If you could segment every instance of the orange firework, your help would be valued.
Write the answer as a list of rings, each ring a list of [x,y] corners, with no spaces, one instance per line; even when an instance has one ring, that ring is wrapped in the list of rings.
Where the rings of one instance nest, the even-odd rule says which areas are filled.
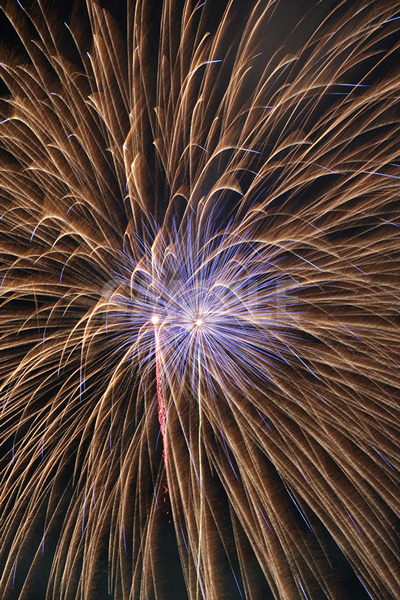
[[[398,0],[263,0],[240,3],[236,0],[119,0],[77,0],[70,6],[57,6],[50,0],[2,1],[0,138],[0,598],[79,600],[110,597],[116,600],[348,600],[394,600],[400,597],[399,531],[400,247],[400,13]]]

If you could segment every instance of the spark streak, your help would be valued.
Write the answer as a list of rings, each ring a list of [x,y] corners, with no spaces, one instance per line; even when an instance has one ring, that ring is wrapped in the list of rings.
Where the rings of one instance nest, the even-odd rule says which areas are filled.
[[[166,433],[166,412],[165,401],[162,392],[162,381],[160,371],[159,357],[160,355],[160,346],[158,329],[159,317],[153,315],[152,320],[154,327],[155,353],[156,385],[158,404],[158,416],[163,443],[163,457],[165,469],[167,469],[168,453],[168,443]]]

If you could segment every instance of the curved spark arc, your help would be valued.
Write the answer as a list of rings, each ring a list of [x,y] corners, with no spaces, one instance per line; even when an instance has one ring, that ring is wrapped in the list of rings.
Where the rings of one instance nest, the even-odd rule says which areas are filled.
[[[0,384],[2,407],[0,485],[2,529],[0,595],[28,597],[44,564],[50,564],[48,598],[86,600],[105,589],[123,599],[171,598],[168,552],[177,546],[190,599],[244,595],[249,600],[280,597],[341,600],[358,578],[356,594],[389,600],[399,596],[398,534],[399,336],[399,140],[398,2],[311,3],[306,15],[287,10],[286,0],[253,3],[244,17],[237,4],[165,0],[161,14],[146,0],[127,4],[127,36],[99,2],[76,3],[64,26],[47,1],[25,4],[6,0],[3,7],[21,40],[21,51],[1,47],[0,71],[11,94],[0,101]],[[158,502],[167,475],[171,517]],[[343,553],[355,575],[345,580]],[[163,457],[156,444],[159,434],[163,439]]]

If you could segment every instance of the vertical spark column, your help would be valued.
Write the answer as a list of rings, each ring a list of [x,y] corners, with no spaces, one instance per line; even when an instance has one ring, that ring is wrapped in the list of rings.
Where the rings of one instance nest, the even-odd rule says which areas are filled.
[[[160,370],[159,349],[159,334],[158,327],[159,319],[156,315],[152,317],[152,322],[154,326],[155,346],[155,358],[156,378],[156,382],[158,405],[158,416],[163,443],[163,456],[165,469],[167,467],[168,445],[166,435],[166,411],[165,402],[162,393],[162,388]]]
[[[201,358],[199,334],[199,329],[202,324],[202,320],[200,318],[196,320],[197,332],[197,359],[198,379],[197,392],[199,416],[198,439],[199,490],[200,496],[199,532],[199,538],[197,556],[197,572],[196,595],[196,600],[199,600],[199,586],[200,586],[203,598],[205,598],[203,586],[200,573],[201,553],[202,536],[203,516],[203,479],[202,456],[202,404],[201,381]]]

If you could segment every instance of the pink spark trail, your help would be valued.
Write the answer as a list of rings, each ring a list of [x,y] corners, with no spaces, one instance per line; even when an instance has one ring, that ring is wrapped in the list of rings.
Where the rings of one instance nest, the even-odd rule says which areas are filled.
[[[163,443],[163,456],[165,468],[167,467],[168,445],[166,435],[166,413],[165,402],[162,393],[162,389],[160,372],[159,357],[159,340],[157,326],[158,321],[158,317],[154,316],[152,319],[152,321],[155,326],[155,346],[156,380],[158,404],[158,416]]]

